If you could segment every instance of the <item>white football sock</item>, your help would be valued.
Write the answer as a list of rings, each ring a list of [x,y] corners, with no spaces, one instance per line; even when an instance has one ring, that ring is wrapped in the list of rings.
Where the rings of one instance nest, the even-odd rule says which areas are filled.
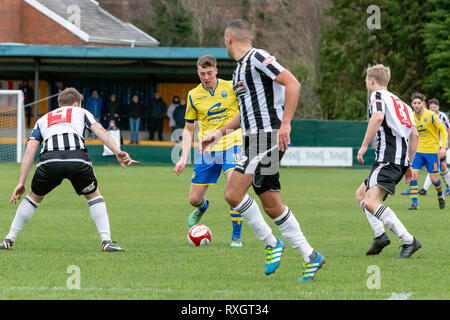
[[[379,219],[395,234],[401,239],[404,244],[411,244],[413,241],[413,236],[409,233],[405,227],[401,222],[393,211],[388,207],[382,204],[380,204],[376,209],[374,215]]]
[[[277,245],[277,239],[272,233],[271,229],[264,219],[260,211],[258,204],[247,194],[246,194],[240,204],[233,209],[235,210],[242,214],[242,215],[246,220],[249,226],[253,231],[259,240],[264,241],[265,245],[273,247]]]
[[[88,201],[91,216],[94,221],[102,241],[111,240],[109,220],[104,199],[100,195]]]
[[[13,221],[9,232],[6,238],[11,240],[14,242],[18,234],[21,230],[24,225],[30,220],[33,215],[39,204],[30,199],[27,195],[20,203],[17,209],[15,217]]]
[[[448,188],[449,186],[450,188],[450,173],[448,169],[447,171],[446,171],[442,173],[441,174],[441,175],[443,178]]]
[[[309,244],[306,239],[302,232],[299,224],[297,220],[291,210],[286,206],[284,212],[277,218],[273,219],[274,223],[278,226],[283,235],[288,241],[292,246],[295,249],[301,254],[305,262],[310,262],[309,259],[314,250]]]
[[[430,186],[431,186],[432,182],[430,178],[430,174],[427,174],[427,176],[424,183],[423,190],[424,188],[427,192]]]
[[[361,208],[362,208],[366,215],[366,217],[368,221],[374,232],[375,237],[377,237],[383,234],[385,231],[383,222],[378,219],[367,210],[364,208],[364,204],[365,202],[363,199],[360,203]]]

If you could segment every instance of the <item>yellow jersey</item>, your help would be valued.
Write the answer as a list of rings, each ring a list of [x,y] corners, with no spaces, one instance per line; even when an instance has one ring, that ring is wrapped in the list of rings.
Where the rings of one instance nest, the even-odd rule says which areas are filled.
[[[442,141],[447,141],[447,132],[443,124],[439,119],[438,115],[431,111],[427,109],[425,109],[420,117],[414,111],[414,118],[417,130],[419,134],[419,142],[417,152],[426,153],[438,153],[441,146],[439,131],[442,137]]]
[[[188,92],[187,105],[185,116],[186,121],[198,121],[199,129],[198,138],[200,142],[206,136],[216,131],[230,122],[239,114],[239,110],[238,103],[232,85],[232,81],[223,80],[218,78],[216,88],[212,91],[205,89],[201,83],[196,87]],[[238,129],[220,139],[214,146],[212,151],[224,151],[236,145],[242,145],[242,130]]]

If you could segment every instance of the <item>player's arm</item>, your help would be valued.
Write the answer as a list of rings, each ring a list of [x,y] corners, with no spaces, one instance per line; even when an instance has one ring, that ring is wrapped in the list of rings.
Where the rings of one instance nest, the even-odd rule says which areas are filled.
[[[19,181],[18,185],[14,188],[10,202],[16,204],[16,201],[20,199],[25,191],[25,185],[30,171],[34,161],[34,158],[39,148],[41,142],[35,139],[30,139],[27,144],[27,147],[21,164]]]
[[[384,112],[382,111],[376,111],[371,117],[369,121],[365,136],[362,143],[357,155],[357,161],[360,163],[364,163],[363,157],[367,150],[370,143],[379,129],[383,121],[384,117]]]
[[[123,168],[127,168],[125,164],[130,165],[134,163],[140,163],[132,159],[131,159],[128,153],[124,151],[120,150],[115,141],[110,134],[110,133],[103,128],[100,123],[96,122],[90,128],[93,133],[115,154],[118,161]]]
[[[446,153],[446,142],[448,138],[448,134],[446,129],[442,122],[437,118],[438,117],[433,116],[434,124],[439,131],[441,135],[440,147],[440,151],[439,155],[441,159],[442,158],[445,157]]]
[[[285,87],[285,104],[283,116],[280,128],[278,134],[278,146],[280,151],[284,151],[288,149],[288,144],[290,143],[291,121],[294,115],[297,105],[301,88],[301,85],[292,73],[289,70],[285,69],[280,73],[279,73],[275,79],[275,81]]]
[[[419,135],[417,130],[415,126],[412,126],[411,132],[409,138],[408,145],[408,151],[409,161],[410,165],[405,174],[405,184],[409,184],[412,179],[412,169],[411,165],[414,159],[418,145],[419,141]]]
[[[177,163],[174,168],[174,172],[178,175],[180,175],[186,165],[190,150],[191,150],[192,142],[193,137],[194,133],[195,124],[193,120],[187,120],[184,127],[182,135],[182,152],[180,160]]]
[[[201,142],[201,150],[200,150],[202,154],[208,149],[212,148],[222,137],[233,132],[241,127],[240,124],[240,114],[237,114],[232,120],[232,121],[227,124],[214,132],[203,138]]]

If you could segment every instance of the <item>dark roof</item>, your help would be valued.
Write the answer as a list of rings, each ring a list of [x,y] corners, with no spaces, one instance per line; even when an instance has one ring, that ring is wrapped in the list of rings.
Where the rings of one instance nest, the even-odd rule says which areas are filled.
[[[87,42],[115,44],[124,44],[142,46],[157,46],[159,42],[132,24],[123,22],[106,11],[99,6],[98,2],[91,0],[24,0],[29,4],[66,28]],[[73,17],[79,13],[78,20]]]

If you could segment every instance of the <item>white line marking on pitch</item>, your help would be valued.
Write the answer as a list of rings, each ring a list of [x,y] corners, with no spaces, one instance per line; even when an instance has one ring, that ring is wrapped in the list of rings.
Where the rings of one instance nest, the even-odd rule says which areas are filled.
[[[405,293],[406,292],[402,292],[400,293],[392,293],[390,297],[386,300],[408,300],[413,294],[413,292]]]

